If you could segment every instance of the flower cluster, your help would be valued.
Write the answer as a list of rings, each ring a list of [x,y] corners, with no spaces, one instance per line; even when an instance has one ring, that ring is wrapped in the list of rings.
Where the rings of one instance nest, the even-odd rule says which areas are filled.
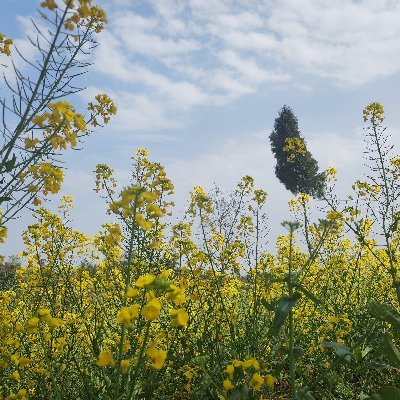
[[[285,145],[282,150],[290,154],[287,158],[288,163],[289,162],[293,162],[297,155],[305,155],[307,151],[304,141],[300,138],[296,137],[292,137],[290,138],[286,138],[285,141]]]
[[[13,44],[13,40],[9,38],[5,38],[7,37],[5,35],[0,33],[0,53],[10,56],[11,54],[10,46]]]
[[[224,371],[229,377],[223,381],[223,386],[226,394],[240,385],[243,392],[243,387],[249,387],[255,391],[259,391],[265,383],[272,391],[276,380],[272,375],[267,373],[268,367],[254,358],[249,358],[243,361],[234,360],[226,367]],[[225,399],[224,395],[219,397],[221,400]]]
[[[363,119],[365,123],[369,120],[372,126],[376,127],[382,123],[384,119],[384,109],[382,105],[378,102],[373,102],[363,109]]]
[[[55,11],[64,3],[63,7],[67,7],[68,10],[71,10],[70,15],[66,20],[64,24],[64,28],[72,32],[83,27],[87,27],[99,34],[103,29],[105,24],[107,24],[107,17],[103,9],[92,4],[92,0],[65,0],[61,2],[53,0],[46,0],[41,3],[41,7],[49,9],[51,11]]]

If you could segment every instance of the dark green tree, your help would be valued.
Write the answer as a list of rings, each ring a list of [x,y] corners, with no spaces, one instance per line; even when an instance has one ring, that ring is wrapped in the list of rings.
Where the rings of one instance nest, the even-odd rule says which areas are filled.
[[[17,282],[17,275],[16,273],[17,269],[21,268],[21,262],[19,258],[15,256],[11,256],[8,261],[0,262],[0,291],[13,290],[16,288]]]
[[[269,137],[272,151],[277,161],[275,169],[275,173],[278,179],[283,183],[286,188],[294,194],[303,193],[307,194],[315,198],[319,198],[323,195],[325,186],[324,173],[319,172],[318,162],[312,156],[307,147],[306,142],[300,133],[298,126],[298,121],[290,108],[285,104],[279,112],[279,116],[275,119],[274,130]]]

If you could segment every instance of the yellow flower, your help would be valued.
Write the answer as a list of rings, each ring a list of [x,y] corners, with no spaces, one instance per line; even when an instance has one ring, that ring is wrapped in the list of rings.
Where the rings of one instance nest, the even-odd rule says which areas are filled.
[[[5,243],[5,239],[7,238],[8,231],[7,227],[3,226],[0,225],[0,243]]]
[[[122,324],[126,327],[129,327],[131,324],[131,315],[128,307],[122,307],[122,309],[118,312],[117,317],[117,321]]]
[[[39,5],[44,8],[48,8],[50,10],[54,10],[58,7],[55,1],[53,0],[45,0]]]
[[[237,360],[232,360],[232,363],[235,368],[239,368],[241,367],[243,363],[241,361]]]
[[[163,212],[161,210],[157,205],[153,204],[148,204],[146,208],[146,210],[148,214],[149,217],[154,218],[161,217],[163,216]]]
[[[131,317],[131,320],[137,319],[139,314],[139,308],[140,308],[139,304],[132,304],[132,305],[128,307],[129,312]]]
[[[163,350],[162,349],[158,349],[154,346],[151,346],[151,347],[147,349],[146,353],[153,363],[153,368],[157,370],[159,370],[162,368],[167,357],[167,353]]]
[[[139,277],[135,283],[135,287],[136,286],[140,288],[151,285],[154,281],[155,280],[155,276],[151,274],[149,274]]]
[[[160,301],[156,298],[152,298],[143,308],[141,313],[147,320],[152,321],[158,318],[160,314],[161,306],[161,305]]]
[[[34,148],[40,142],[39,139],[35,138],[36,139],[25,138],[24,141],[25,145],[25,149],[30,150],[28,149]]]
[[[36,206],[38,206],[42,204],[42,201],[37,197],[35,197],[32,203]]]
[[[28,331],[32,331],[36,329],[38,324],[39,324],[39,318],[35,317],[33,317],[28,320],[28,322],[27,327]]]
[[[46,319],[46,322],[51,329],[54,329],[59,327],[63,325],[63,321],[62,319],[50,317],[51,318]]]
[[[75,114],[74,119],[74,126],[80,130],[80,131],[85,132],[86,130],[86,124],[84,120],[82,115],[78,114]]]
[[[264,382],[264,378],[262,378],[258,373],[254,373],[249,383],[250,387],[251,387],[256,390],[260,390],[261,386]]]
[[[129,368],[130,362],[128,359],[124,359],[122,360],[121,361],[121,369],[123,374],[126,374],[127,373]]]
[[[268,374],[265,378],[266,383],[269,388],[273,389],[274,387],[275,381],[276,383],[276,377],[275,379],[272,375]]]
[[[20,380],[20,375],[18,371],[14,371],[11,376],[11,379],[17,382],[21,381]]]
[[[113,367],[115,366],[115,362],[113,359],[111,352],[108,350],[101,352],[98,357],[97,365],[101,367],[105,367],[108,366]]]
[[[227,379],[228,380],[224,380],[223,385],[225,390],[228,391],[232,390],[234,387],[234,386],[231,381]]]
[[[156,194],[149,192],[142,192],[140,196],[146,200],[146,201],[151,202],[155,201],[157,198]]]
[[[171,283],[169,290],[168,295],[167,293],[167,298],[171,300],[175,303],[179,305],[183,304],[186,300],[184,293],[184,291],[180,288],[172,284]]]
[[[231,363],[230,365],[228,365],[224,371],[224,372],[228,374],[230,379],[233,379],[233,376],[235,368]]]
[[[328,322],[333,323],[338,323],[340,321],[338,317],[328,315],[327,318]]]
[[[44,125],[45,120],[46,122],[47,116],[46,114],[42,116],[40,115],[36,115],[36,116],[32,118],[32,124],[33,122],[36,126],[37,125],[42,128]]]
[[[18,362],[19,366],[23,367],[27,366],[30,362],[30,360],[28,358],[22,357],[20,358],[19,358]]]
[[[255,359],[253,358],[242,362],[241,367],[244,369],[253,368],[257,370],[259,370],[260,367],[258,361]]]
[[[146,221],[143,215],[139,213],[136,213],[135,218],[137,225],[143,229],[143,230],[147,230],[146,231],[151,229],[153,225],[153,223],[149,221]]]
[[[44,317],[45,316],[50,315],[50,310],[46,308],[42,308],[38,310],[38,314],[40,317]]]
[[[126,293],[126,297],[129,298],[133,298],[137,297],[137,296],[139,292],[139,290],[135,288],[134,288],[131,286],[130,285],[127,289]]]
[[[172,326],[175,327],[187,326],[188,322],[188,315],[185,310],[181,308],[182,309],[172,309],[170,312],[170,314],[173,320],[172,322]]]
[[[13,40],[9,38],[7,39],[5,39],[5,35],[0,33],[0,53],[2,53],[8,56],[11,56],[11,52],[10,47],[13,43]]]

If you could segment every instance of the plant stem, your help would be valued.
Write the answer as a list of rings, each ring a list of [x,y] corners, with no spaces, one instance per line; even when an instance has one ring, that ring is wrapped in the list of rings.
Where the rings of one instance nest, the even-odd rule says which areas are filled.
[[[289,361],[290,373],[291,387],[292,397],[296,397],[295,367],[295,363],[293,347],[294,337],[294,330],[293,311],[291,310],[289,314]],[[288,284],[289,296],[291,297],[293,296],[292,275],[292,263],[293,241],[293,227],[290,227],[289,257]]]

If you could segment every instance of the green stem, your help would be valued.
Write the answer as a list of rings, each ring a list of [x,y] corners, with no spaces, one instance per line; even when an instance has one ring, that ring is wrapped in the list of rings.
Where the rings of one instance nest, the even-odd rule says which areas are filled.
[[[130,270],[133,254],[133,248],[135,233],[136,226],[136,222],[135,215],[136,217],[137,202],[135,198],[133,218],[131,227],[130,232],[130,240],[129,244],[128,257],[126,269],[125,284],[125,288],[123,302],[123,306],[126,306],[127,300],[125,295],[130,284]],[[118,361],[116,375],[116,382],[117,388],[119,388],[121,372],[121,363],[123,352],[123,346],[125,338],[126,330],[125,324],[122,326],[120,342],[119,341]]]
[[[289,314],[289,363],[290,373],[291,387],[292,397],[296,396],[295,368],[295,364],[294,353],[293,348],[294,348],[293,344],[294,340],[294,330],[293,311],[291,310]],[[292,297],[293,293],[292,278],[291,273],[292,275],[292,263],[293,241],[293,229],[294,228],[290,227],[290,232],[289,255],[289,269],[288,284],[289,296]]]
[[[151,322],[148,322],[143,342],[140,352],[137,364],[134,372],[133,379],[131,385],[129,394],[128,399],[132,398],[136,383],[139,371],[140,368],[142,363],[144,352],[146,347],[147,341],[149,335],[150,327]]]

